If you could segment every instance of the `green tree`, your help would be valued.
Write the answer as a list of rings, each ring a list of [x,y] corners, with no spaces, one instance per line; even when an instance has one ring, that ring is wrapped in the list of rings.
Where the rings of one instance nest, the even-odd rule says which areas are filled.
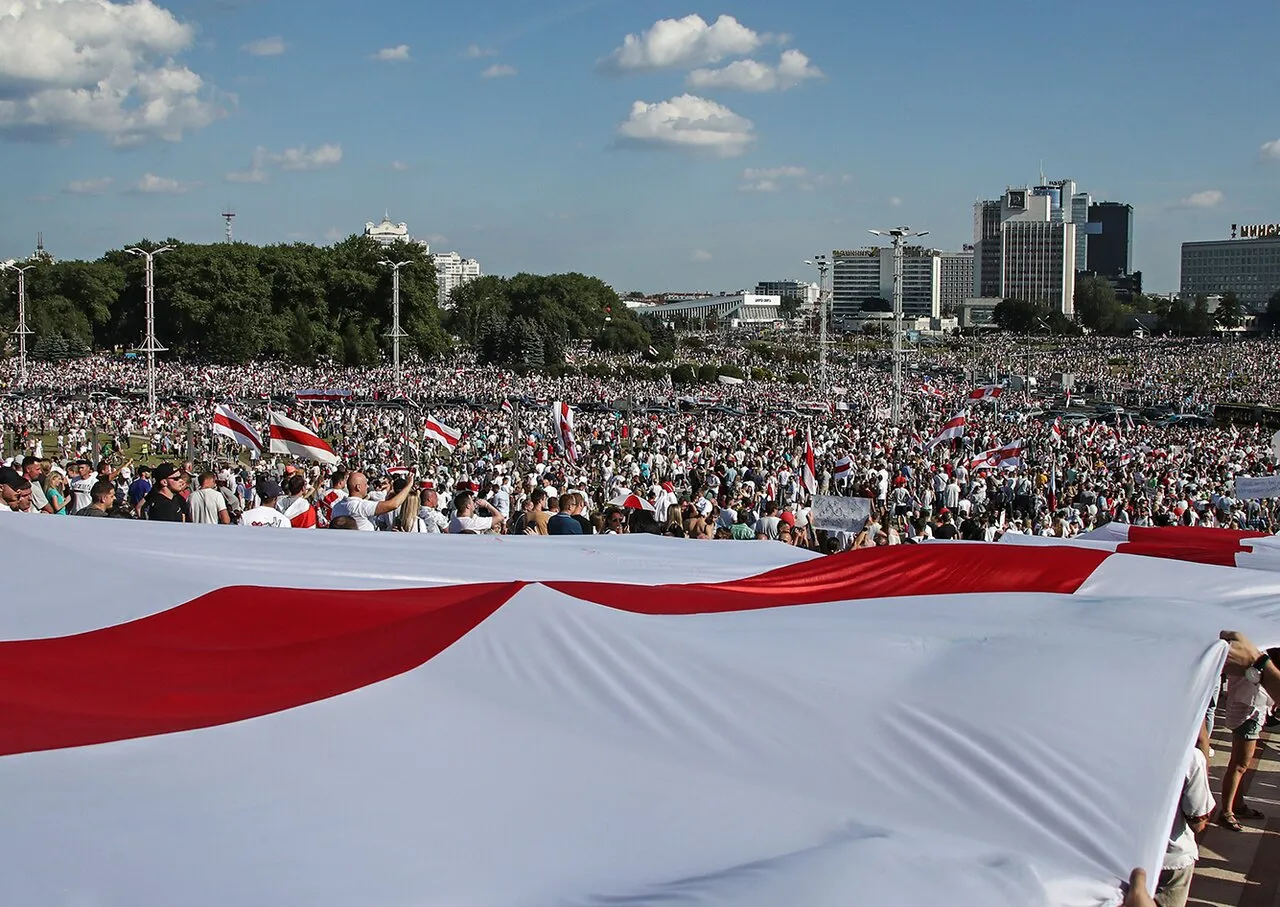
[[[1074,299],[1076,317],[1079,323],[1085,327],[1100,333],[1108,333],[1116,330],[1124,316],[1124,311],[1117,298],[1114,289],[1108,281],[1099,277],[1085,277],[1076,283]]]
[[[1196,297],[1194,304],[1190,313],[1188,325],[1188,333],[1199,335],[1206,335],[1213,332],[1213,319],[1208,309],[1207,298],[1202,295]]]
[[[1243,312],[1238,297],[1235,293],[1228,293],[1222,299],[1217,309],[1213,314],[1214,320],[1220,326],[1226,328],[1236,328],[1243,322]]]
[[[1000,329],[1014,332],[1025,333],[1033,331],[1036,327],[1036,320],[1043,314],[1043,310],[1033,303],[1024,300],[1012,299],[1004,299],[996,305],[992,316],[994,321]]]
[[[1268,325],[1271,330],[1280,329],[1280,289],[1276,289],[1271,295],[1267,304],[1265,318]]]

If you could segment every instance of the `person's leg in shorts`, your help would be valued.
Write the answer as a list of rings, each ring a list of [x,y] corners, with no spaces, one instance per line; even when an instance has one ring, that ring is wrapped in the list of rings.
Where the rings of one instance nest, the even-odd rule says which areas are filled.
[[[1157,907],[1184,907],[1187,903],[1194,871],[1194,864],[1183,868],[1162,871],[1159,877],[1154,899]]]
[[[1242,830],[1236,816],[1252,817],[1255,811],[1244,803],[1244,797],[1249,787],[1254,773],[1251,769],[1261,728],[1261,721],[1256,716],[1241,723],[1232,733],[1232,749],[1230,759],[1224,773],[1219,824],[1235,831]]]

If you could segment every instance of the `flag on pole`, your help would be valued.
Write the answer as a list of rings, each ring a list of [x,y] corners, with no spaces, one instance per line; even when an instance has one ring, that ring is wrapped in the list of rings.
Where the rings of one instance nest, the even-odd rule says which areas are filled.
[[[973,459],[970,464],[970,469],[976,470],[985,469],[1013,469],[1020,468],[1022,464],[1022,448],[1024,443],[1021,439],[983,452]]]
[[[846,455],[835,462],[833,470],[833,477],[838,481],[842,481],[847,480],[852,470],[852,459],[850,455]]]
[[[240,445],[256,451],[263,451],[263,446],[261,437],[253,428],[249,422],[240,416],[226,404],[220,404],[215,409],[212,428],[213,434],[228,437]]]
[[[968,398],[972,400],[994,399],[999,397],[1004,389],[999,385],[983,385],[974,389],[968,394]]]
[[[1050,428],[1050,440],[1053,445],[1058,447],[1062,442],[1062,422],[1060,417],[1055,419]]]
[[[454,451],[460,441],[461,433],[457,430],[446,425],[432,416],[428,416],[424,424],[423,434],[425,439],[435,440],[447,448],[450,452]]]
[[[273,411],[269,415],[269,452],[274,453],[283,453],[314,460],[332,466],[337,466],[339,459],[329,444],[306,426],[279,413]]]
[[[803,464],[801,474],[801,488],[812,496],[817,493],[817,486],[815,456],[811,436],[811,431],[806,430],[806,439]]]
[[[513,414],[514,408],[509,399],[504,399],[501,406],[503,413],[509,416]]]
[[[942,398],[946,397],[946,393],[936,386],[931,377],[926,375],[920,387],[920,393],[926,396],[930,396]]]
[[[943,442],[963,437],[966,431],[967,417],[967,409],[961,409],[944,424],[938,434],[927,444],[927,449],[931,450]]]
[[[557,401],[552,404],[552,424],[559,448],[571,464],[576,462],[577,453],[573,435],[574,423],[572,408],[565,402]]]

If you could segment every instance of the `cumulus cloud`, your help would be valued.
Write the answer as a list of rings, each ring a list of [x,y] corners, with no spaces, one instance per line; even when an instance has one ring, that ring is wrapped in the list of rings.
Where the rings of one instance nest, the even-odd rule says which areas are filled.
[[[696,249],[692,251],[690,258],[693,262],[704,262],[711,261],[713,257],[710,252],[700,249]]]
[[[468,46],[464,52],[464,57],[471,59],[479,59],[496,56],[498,52],[496,49],[483,47],[474,43]]]
[[[253,41],[241,46],[241,50],[255,56],[274,56],[283,54],[287,48],[281,36],[274,36]]]
[[[117,146],[137,145],[153,139],[179,141],[185,131],[206,126],[224,113],[199,75],[175,60],[193,42],[193,29],[150,0],[126,3],[109,0],[26,0],[9,3],[0,20],[0,134],[30,140],[60,140],[81,132],[101,134]]]
[[[149,172],[143,175],[133,186],[131,191],[141,194],[156,194],[177,195],[184,194],[190,187],[174,179],[158,176]]]
[[[517,71],[515,67],[507,64],[493,64],[484,70],[481,74],[482,78],[488,79],[512,76],[516,75]]]
[[[722,15],[711,25],[696,14],[679,19],[661,19],[640,35],[628,34],[619,48],[597,64],[602,72],[619,73],[699,66],[719,62],[724,59],[751,53],[764,44],[768,38],[741,24],[732,16]]]
[[[1223,193],[1218,190],[1207,190],[1194,193],[1178,202],[1178,207],[1203,209],[1215,207],[1223,200]]]
[[[266,183],[269,179],[268,166],[276,166],[285,171],[307,171],[325,169],[335,166],[342,160],[343,154],[341,146],[336,144],[324,144],[313,149],[303,146],[289,148],[277,153],[269,152],[264,146],[257,146],[248,169],[226,173],[225,179],[230,182],[254,184]],[[396,162],[391,167],[397,169]]]
[[[285,171],[305,171],[325,169],[335,166],[341,161],[343,154],[341,146],[336,144],[324,144],[310,150],[306,145],[293,148],[289,148],[277,154],[270,155],[269,160]]]
[[[635,101],[629,118],[618,127],[619,144],[628,147],[682,150],[704,152],[726,157],[741,154],[754,139],[752,122],[718,103],[696,96],[685,94],[666,101],[650,104],[643,101]]]
[[[1280,161],[1280,138],[1263,144],[1260,149],[1260,155],[1263,160],[1270,161]]]
[[[788,50],[783,52],[777,67],[751,60],[740,60],[718,69],[697,69],[688,74],[687,83],[693,89],[723,89],[755,92],[784,91],[798,86],[806,81],[823,77],[821,70],[812,65],[808,57],[798,50]]]
[[[100,195],[108,189],[114,181],[110,176],[100,178],[72,181],[65,186],[63,191],[69,194],[78,195]]]
[[[383,48],[372,55],[373,59],[380,61],[404,61],[410,59],[410,47],[406,44],[401,44],[396,46]]]

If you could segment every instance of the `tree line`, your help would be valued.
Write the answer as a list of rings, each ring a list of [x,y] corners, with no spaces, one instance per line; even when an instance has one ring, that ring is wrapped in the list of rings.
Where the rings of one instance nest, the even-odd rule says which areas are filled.
[[[386,248],[358,234],[329,246],[298,243],[260,246],[244,243],[192,244],[173,239],[160,243],[144,240],[134,246],[149,252],[167,244],[173,249],[153,257],[157,336],[173,355],[194,361],[235,364],[268,357],[303,364],[330,361],[351,365],[372,365],[390,359],[392,316],[392,272],[380,261],[410,262],[400,270],[400,312],[403,354],[429,361],[449,354],[458,344],[474,350],[480,361],[541,368],[563,365],[565,351],[584,342],[603,350],[645,352],[654,341],[649,329],[626,308],[612,289],[599,279],[578,274],[483,277],[454,290],[449,309],[438,308],[436,273],[429,254],[417,244],[397,243]],[[126,350],[140,345],[145,333],[145,260],[123,248],[109,251],[97,260],[38,261],[25,273],[26,319],[30,330],[29,353],[38,358],[63,358],[100,350]],[[17,322],[17,274],[0,270],[0,329],[11,331]]]

